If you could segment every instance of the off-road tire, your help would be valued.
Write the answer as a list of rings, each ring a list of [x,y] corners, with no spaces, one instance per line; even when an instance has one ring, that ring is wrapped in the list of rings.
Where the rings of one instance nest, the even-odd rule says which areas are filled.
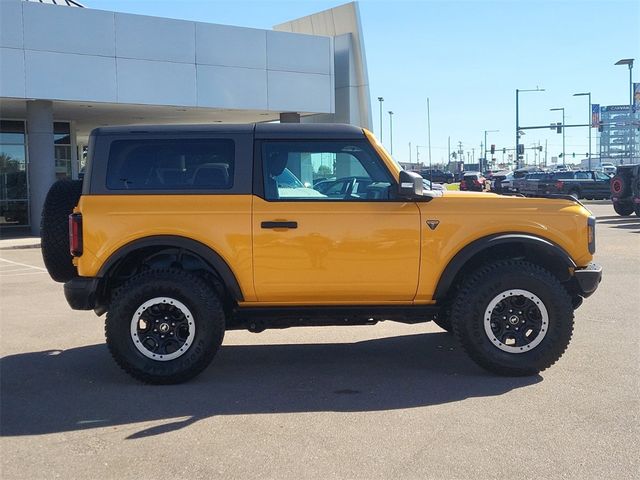
[[[106,341],[110,352],[118,365],[135,379],[152,384],[174,384],[184,382],[199,374],[211,363],[223,340],[225,328],[225,317],[222,304],[214,289],[198,276],[183,270],[171,269],[146,271],[131,278],[116,291],[109,306],[105,324]],[[144,355],[134,343],[132,332],[132,324],[134,316],[146,302],[157,298],[174,299],[186,306],[192,315],[195,326],[195,335],[185,352],[175,359],[164,361],[154,360]]]
[[[571,298],[555,276],[540,266],[521,260],[506,260],[481,267],[464,281],[452,305],[452,322],[455,335],[464,349],[477,364],[490,371],[504,376],[524,376],[537,374],[554,364],[562,355],[570,342],[573,330],[573,311]],[[485,313],[491,300],[502,293],[514,289],[522,289],[536,295],[543,303],[548,313],[548,323],[547,330],[540,343],[530,350],[519,353],[510,353],[502,350],[492,343],[485,330]]]
[[[615,211],[618,215],[623,216],[627,216],[631,215],[634,211],[634,205],[631,203],[614,202],[613,205]]]
[[[634,211],[636,215],[636,216],[640,217],[640,203],[634,203]]]
[[[76,180],[59,180],[52,185],[47,195],[43,208],[41,220],[41,247],[43,259],[48,272],[53,280],[59,282],[66,282],[77,276],[77,270],[72,261],[69,243],[68,217],[80,199],[82,187],[82,181]]]
[[[581,199],[580,198],[580,191],[576,189],[572,189],[568,194],[573,197],[577,200]]]
[[[622,175],[618,174],[613,177],[610,181],[610,188],[612,196],[620,197],[624,197],[629,196],[631,192],[630,185],[628,178]]]
[[[453,332],[453,327],[452,325],[450,316],[446,315],[439,315],[433,319],[434,323],[447,332]]]

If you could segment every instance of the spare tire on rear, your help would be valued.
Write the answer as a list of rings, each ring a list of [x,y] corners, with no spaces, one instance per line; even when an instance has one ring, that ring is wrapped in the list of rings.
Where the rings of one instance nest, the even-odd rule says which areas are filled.
[[[630,195],[630,187],[628,179],[621,175],[616,175],[611,179],[610,184],[610,188],[612,195],[620,197],[625,197]]]
[[[66,282],[77,276],[77,269],[73,264],[70,252],[68,226],[68,218],[80,199],[82,187],[82,181],[76,180],[60,180],[53,184],[47,195],[42,213],[41,226],[41,238],[42,254],[46,268],[52,279],[58,282]]]

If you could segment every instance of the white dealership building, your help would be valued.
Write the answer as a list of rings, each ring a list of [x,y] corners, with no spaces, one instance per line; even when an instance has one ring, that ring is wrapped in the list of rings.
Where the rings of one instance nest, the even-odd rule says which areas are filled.
[[[371,128],[371,112],[364,46],[357,4],[351,3],[275,26],[273,31],[87,9],[74,0],[0,0],[0,231],[3,235],[28,231],[38,235],[40,213],[48,188],[58,178],[78,178],[90,130],[99,126],[119,124],[148,124],[289,121],[344,122]]]

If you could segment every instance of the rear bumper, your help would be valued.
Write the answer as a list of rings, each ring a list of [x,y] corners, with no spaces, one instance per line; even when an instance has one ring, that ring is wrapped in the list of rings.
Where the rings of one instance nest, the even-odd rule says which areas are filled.
[[[580,295],[586,298],[593,294],[597,289],[602,278],[602,267],[595,264],[591,264],[582,269],[575,270],[574,275],[580,290]]]
[[[75,310],[91,310],[95,309],[96,301],[96,296],[100,278],[84,277],[76,277],[64,284],[64,293],[67,301],[71,308]]]

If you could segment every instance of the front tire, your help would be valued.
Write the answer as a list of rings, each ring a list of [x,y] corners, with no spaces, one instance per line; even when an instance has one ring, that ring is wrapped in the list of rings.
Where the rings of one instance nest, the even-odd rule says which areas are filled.
[[[117,290],[107,313],[105,331],[108,348],[118,365],[133,377],[145,383],[158,384],[174,384],[189,380],[205,369],[213,359],[223,340],[225,327],[225,318],[221,302],[214,289],[197,276],[182,270],[167,269],[146,271],[133,277]]]
[[[509,376],[524,376],[537,374],[554,364],[562,356],[570,341],[573,330],[573,310],[571,298],[556,277],[546,270],[529,262],[517,260],[506,260],[482,267],[464,282],[453,304],[452,311],[453,331],[465,350],[478,365],[494,373]]]
[[[613,205],[615,211],[618,215],[623,216],[627,216],[631,215],[634,211],[634,205],[630,203],[626,203],[616,202]]]

